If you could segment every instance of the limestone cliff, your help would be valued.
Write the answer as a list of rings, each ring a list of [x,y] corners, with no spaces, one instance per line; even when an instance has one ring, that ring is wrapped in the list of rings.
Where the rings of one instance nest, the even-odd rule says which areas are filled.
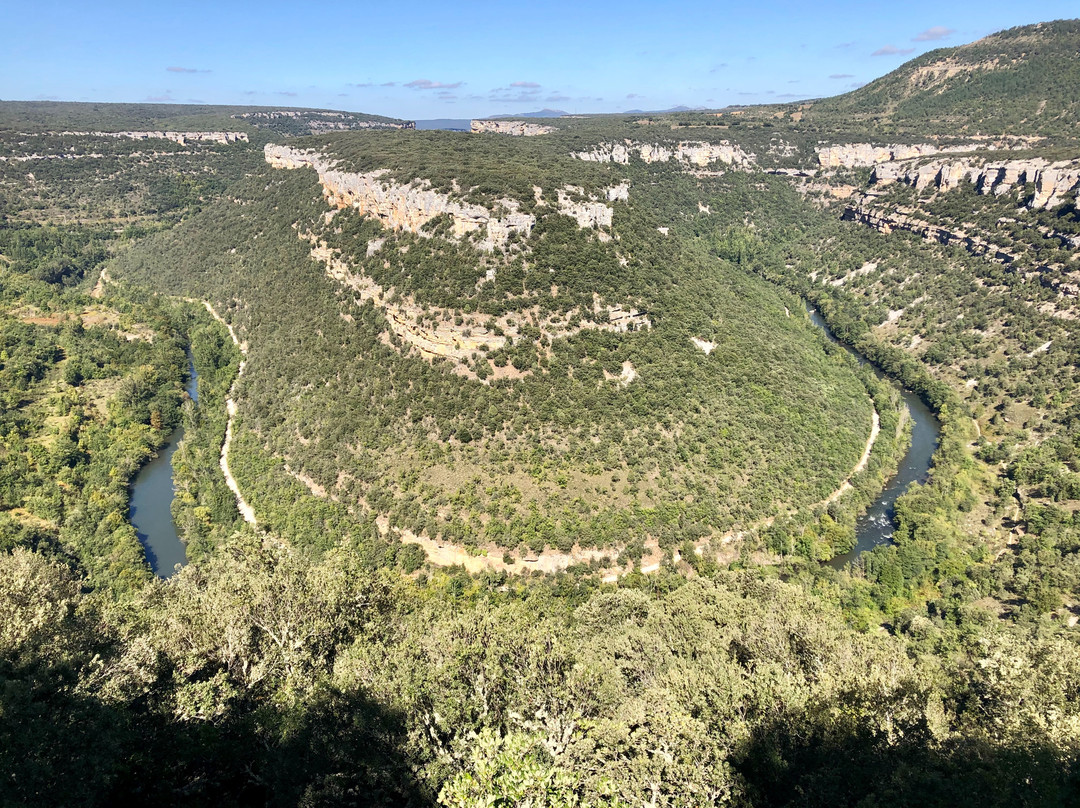
[[[516,136],[535,136],[547,134],[556,131],[556,127],[523,121],[507,120],[472,120],[470,128],[472,133],[492,133]]]
[[[533,215],[516,212],[517,203],[512,200],[500,200],[512,212],[500,218],[484,207],[458,202],[447,195],[431,189],[427,181],[417,179],[406,185],[383,179],[387,171],[381,170],[361,174],[338,171],[333,162],[321,155],[267,143],[264,152],[267,163],[276,168],[291,169],[309,167],[317,171],[327,201],[336,208],[354,207],[362,214],[374,216],[390,229],[417,232],[428,222],[437,216],[447,214],[452,218],[452,234],[456,238],[478,231],[484,233],[479,248],[490,251],[504,244],[512,232],[520,232],[527,236],[536,222]]]
[[[846,206],[843,219],[861,222],[887,234],[895,230],[902,230],[914,233],[929,241],[936,242],[947,246],[954,245],[963,247],[973,254],[983,256],[1000,263],[1008,265],[1017,260],[1017,256],[978,237],[961,230],[953,230],[930,223],[914,216],[914,211],[906,208],[898,208],[888,212],[879,210],[868,205],[865,201]]]
[[[213,131],[129,131],[111,132],[89,131],[46,132],[49,136],[65,136],[113,138],[137,140],[160,139],[173,141],[183,145],[193,142],[211,142],[223,145],[234,142],[248,142],[248,135],[243,132]]]
[[[629,163],[632,154],[636,154],[645,163],[677,161],[687,166],[702,168],[716,161],[739,167],[751,167],[756,161],[755,155],[746,152],[737,145],[724,141],[717,143],[683,141],[676,144],[651,144],[625,140],[620,143],[601,143],[586,151],[573,152],[571,156],[581,160],[595,162],[612,162],[625,165]]]
[[[1002,195],[1028,183],[1034,184],[1035,193],[1029,203],[1029,208],[1043,208],[1054,207],[1062,202],[1066,193],[1080,189],[1080,165],[1076,162],[1061,162],[1049,163],[1046,159],[1037,158],[1030,160],[1019,160],[979,164],[971,159],[951,161],[935,161],[920,163],[916,161],[883,163],[875,167],[871,179],[872,183],[882,185],[901,182],[912,186],[921,191],[930,187],[946,192],[966,181],[973,183],[980,194]]]
[[[868,225],[886,234],[899,230],[911,232],[928,241],[935,242],[948,246],[960,246],[974,254],[1026,273],[1030,277],[1039,277],[1039,282],[1066,297],[1073,298],[1080,296],[1080,279],[1075,271],[1059,275],[1046,266],[1023,266],[1023,262],[1019,256],[1000,246],[960,229],[949,229],[918,218],[910,208],[899,208],[888,212],[869,207],[865,201],[846,206],[843,218]],[[1071,320],[1074,316],[1071,312],[1062,314],[1052,302],[1045,310],[1053,316],[1061,316]],[[1063,241],[1068,237],[1059,236]]]
[[[982,139],[960,144],[941,145],[928,143],[916,144],[875,146],[869,143],[861,143],[821,146],[816,149],[819,163],[823,168],[848,168],[867,167],[882,163],[952,153],[965,153],[978,151],[1026,148],[1038,138],[1011,137],[994,140]]]
[[[325,265],[328,276],[354,291],[358,302],[370,301],[383,312],[391,330],[404,345],[426,359],[444,359],[453,362],[455,373],[474,379],[479,379],[469,364],[484,360],[485,355],[523,338],[523,329],[528,326],[539,328],[542,336],[537,348],[548,351],[544,339],[565,338],[588,328],[618,333],[652,327],[648,315],[637,308],[606,304],[595,293],[588,319],[581,316],[587,313],[575,309],[562,315],[545,313],[537,306],[493,318],[477,314],[466,314],[437,307],[422,305],[411,296],[385,289],[345,261],[343,257],[308,232],[299,235],[312,244],[311,257]],[[526,375],[510,366],[498,368],[491,364],[494,378]]]
[[[353,207],[363,214],[374,216],[390,229],[417,232],[436,216],[447,214],[452,218],[451,233],[456,239],[477,231],[484,235],[478,246],[483,250],[491,251],[505,244],[511,233],[518,232],[527,237],[535,224],[535,215],[518,212],[519,202],[511,199],[497,200],[509,212],[499,218],[486,208],[453,200],[446,194],[433,190],[425,180],[415,180],[405,185],[384,178],[387,171],[379,170],[362,174],[339,171],[333,162],[320,154],[268,143],[264,150],[265,159],[272,167],[285,169],[312,168],[317,172],[327,201],[336,208]],[[610,227],[613,211],[608,202],[628,201],[629,184],[625,182],[602,192],[606,202],[595,196],[586,196],[583,189],[572,186],[557,191],[559,211],[576,219],[580,227]],[[606,240],[610,237],[601,230],[599,238]]]
[[[277,122],[286,121],[306,127],[311,134],[318,134],[330,131],[338,131],[376,129],[415,129],[415,122],[368,119],[354,113],[308,110],[272,110],[237,113],[232,115],[233,119],[247,119],[257,126]]]
[[[605,241],[611,238],[599,228],[612,226],[613,208],[594,195],[586,195],[583,189],[577,186],[567,186],[557,190],[557,194],[559,211],[575,219],[581,228],[591,227],[598,230],[600,239]],[[629,196],[629,183],[625,182],[604,190],[604,197],[608,202],[627,201]]]

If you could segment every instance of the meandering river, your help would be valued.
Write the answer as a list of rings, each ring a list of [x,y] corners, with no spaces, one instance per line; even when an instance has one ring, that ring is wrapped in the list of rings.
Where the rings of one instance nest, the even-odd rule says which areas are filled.
[[[940,433],[940,423],[934,414],[918,395],[905,389],[902,395],[912,421],[911,444],[899,465],[896,474],[889,480],[879,496],[856,522],[856,546],[852,551],[837,556],[826,562],[835,569],[839,569],[856,560],[861,553],[891,541],[894,527],[894,506],[897,498],[905,492],[911,483],[925,481],[931,464],[931,458],[938,445]],[[810,320],[825,333],[829,340],[842,347],[863,364],[870,364],[863,356],[836,338],[818,312],[808,307]]]
[[[130,518],[153,571],[161,577],[170,577],[178,566],[186,563],[186,553],[171,514],[171,506],[175,493],[172,476],[171,460],[185,432],[180,426],[172,433],[166,446],[138,472],[133,484],[130,505]],[[925,481],[939,440],[940,424],[926,404],[914,393],[904,390],[902,395],[912,421],[912,441],[896,472],[877,499],[856,523],[856,546],[851,552],[836,556],[827,563],[838,570],[853,561],[863,552],[890,541],[893,534],[894,503],[911,483]],[[808,307],[809,318],[832,341],[846,350],[861,363],[867,364],[867,360],[848,346],[836,339],[818,313]],[[192,400],[197,401],[197,375],[192,364],[187,391]]]
[[[140,469],[133,482],[130,502],[129,517],[144,548],[147,560],[155,574],[165,579],[176,572],[176,567],[187,563],[185,546],[180,539],[170,510],[175,493],[172,475],[171,460],[185,432],[181,425],[170,436],[168,442],[153,459]],[[197,374],[189,358],[190,379],[185,389],[193,401],[197,401]]]

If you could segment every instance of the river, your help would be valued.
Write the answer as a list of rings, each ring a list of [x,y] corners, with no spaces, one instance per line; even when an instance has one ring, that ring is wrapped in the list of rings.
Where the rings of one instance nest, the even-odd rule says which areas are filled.
[[[171,506],[175,493],[172,475],[172,458],[184,434],[182,425],[170,435],[168,442],[153,459],[140,469],[133,482],[129,513],[130,520],[145,551],[147,560],[155,574],[163,578],[170,577],[176,570],[177,565],[183,565],[187,562],[185,546],[181,540],[171,514]],[[189,357],[190,378],[185,390],[193,401],[197,401],[197,374]]]
[[[849,552],[834,557],[827,562],[833,569],[841,569],[857,559],[861,553],[891,541],[894,528],[894,505],[898,497],[903,494],[911,483],[926,481],[932,457],[938,445],[940,433],[940,422],[919,395],[905,389],[902,395],[912,421],[911,444],[898,466],[897,472],[888,482],[878,497],[856,523],[856,546]],[[863,364],[869,364],[865,357],[837,339],[828,328],[824,320],[816,310],[806,307],[811,321],[823,331],[829,340],[842,347]],[[875,369],[880,378],[884,375]]]

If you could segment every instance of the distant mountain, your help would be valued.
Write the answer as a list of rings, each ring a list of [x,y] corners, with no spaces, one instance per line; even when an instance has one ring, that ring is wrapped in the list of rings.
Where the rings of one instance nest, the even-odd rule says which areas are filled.
[[[683,105],[679,105],[667,109],[659,110],[647,110],[635,109],[626,111],[620,114],[659,114],[684,112],[701,111],[709,108],[700,106],[690,107]]]
[[[373,114],[317,109],[286,107],[85,102],[20,101],[0,101],[0,130],[33,130],[91,129],[107,131],[134,130],[200,129],[205,130],[262,129],[282,136],[303,136],[338,131],[377,129],[412,129],[413,122]]]
[[[1012,28],[959,47],[936,49],[910,61],[890,73],[850,93],[815,102],[802,118],[824,124],[842,121],[947,133],[1065,134],[1076,137],[1080,103],[1080,20],[1065,20]]]
[[[428,119],[414,121],[416,130],[438,130],[461,131],[469,131],[471,126],[471,119]]]
[[[487,119],[491,119],[510,118],[514,119],[523,118],[556,118],[569,115],[569,113],[559,110],[547,109],[543,109],[538,111],[532,112],[512,114],[502,114],[487,116]]]

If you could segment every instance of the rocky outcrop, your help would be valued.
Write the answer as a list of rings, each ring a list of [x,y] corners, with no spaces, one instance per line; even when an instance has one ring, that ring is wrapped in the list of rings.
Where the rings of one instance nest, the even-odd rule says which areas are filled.
[[[557,127],[523,121],[505,120],[472,120],[470,128],[472,133],[492,133],[516,136],[535,136],[547,134],[556,131]]]
[[[598,200],[594,197],[584,197],[583,189],[576,186],[568,186],[557,190],[558,206],[560,212],[575,219],[581,228],[590,227],[594,228],[609,227],[612,221],[613,209],[604,202]]]
[[[886,234],[899,230],[911,232],[927,240],[949,246],[961,246],[973,254],[983,256],[1002,264],[1010,265],[1017,260],[1017,256],[998,246],[960,230],[951,230],[914,217],[911,210],[899,208],[892,212],[884,212],[873,208],[864,203],[859,203],[846,206],[842,219],[852,221],[857,221],[870,226]]]
[[[328,131],[375,129],[415,129],[415,121],[392,121],[365,119],[351,113],[318,111],[286,110],[273,110],[238,113],[231,115],[235,119],[248,119],[257,125],[261,121],[293,121],[306,125],[312,134]]]
[[[859,143],[821,146],[816,149],[819,163],[823,168],[848,168],[867,167],[882,163],[952,153],[965,153],[988,150],[1019,149],[1029,147],[1038,138],[1012,137],[993,140],[984,139],[958,144],[939,145],[931,143],[875,146],[869,143]]]
[[[443,359],[453,361],[455,373],[474,379],[478,378],[468,364],[523,337],[523,328],[531,325],[539,328],[542,335],[550,339],[564,338],[588,329],[620,333],[650,328],[651,321],[647,313],[633,307],[606,304],[594,293],[592,309],[587,313],[575,309],[562,315],[546,314],[537,307],[516,311],[496,318],[422,305],[410,296],[385,289],[347,263],[342,257],[310,233],[300,233],[300,237],[312,243],[311,256],[326,267],[327,276],[356,292],[357,302],[371,302],[382,311],[391,330],[400,341],[426,359]],[[510,367],[497,370],[500,376],[524,376]],[[495,270],[489,270],[488,280],[493,279]]]
[[[388,171],[381,170],[360,174],[338,171],[333,161],[317,153],[268,143],[264,150],[265,158],[272,167],[284,169],[311,168],[317,172],[327,201],[336,208],[354,208],[362,214],[374,216],[390,229],[421,233],[424,225],[439,215],[449,215],[452,221],[451,233],[456,239],[478,231],[485,235],[478,245],[481,249],[490,251],[505,244],[511,233],[518,232],[528,236],[535,223],[535,216],[517,211],[519,203],[511,198],[498,200],[499,205],[509,211],[499,218],[486,208],[456,201],[444,194],[431,189],[426,181],[415,180],[406,186],[384,178]],[[583,188],[571,185],[557,191],[559,211],[575,219],[581,227],[602,228],[611,226],[613,211],[608,202],[628,201],[630,183],[624,182],[604,190],[602,196],[586,195]],[[606,241],[611,237],[601,230],[598,237]]]
[[[816,148],[819,164],[825,168],[845,167],[850,168],[871,166],[880,163],[917,157],[935,155],[943,151],[941,147],[931,144],[899,145],[876,146],[867,143],[828,146]],[[949,149],[956,152],[964,152],[973,150],[972,145]]]
[[[687,166],[702,168],[716,161],[740,167],[749,167],[757,161],[754,155],[727,141],[715,143],[684,141],[673,144],[649,144],[626,140],[620,143],[601,143],[586,151],[570,153],[577,159],[594,162],[612,162],[625,165],[629,163],[631,155],[635,154],[645,163],[677,161]]]
[[[479,231],[484,235],[478,247],[489,251],[504,244],[513,231],[529,235],[535,222],[534,216],[516,211],[517,203],[513,200],[499,200],[511,212],[500,218],[484,207],[459,202],[429,187],[428,181],[416,180],[406,185],[382,178],[389,172],[382,170],[361,174],[338,171],[333,162],[318,153],[269,144],[263,149],[267,162],[275,168],[292,169],[310,167],[317,172],[327,201],[336,208],[354,208],[363,214],[375,217],[390,229],[420,233],[423,226],[436,217],[445,214],[452,218],[451,232],[455,239]]]
[[[1062,202],[1066,193],[1080,189],[1080,166],[1075,162],[1060,162],[1052,163],[1040,158],[1029,160],[1019,160],[996,163],[977,164],[972,160],[917,162],[896,162],[884,163],[875,167],[871,177],[872,184],[884,185],[900,181],[921,191],[930,188],[945,191],[955,188],[964,182],[973,183],[980,194],[1002,195],[1028,183],[1035,185],[1035,192],[1028,204],[1030,208],[1043,208],[1054,207]]]
[[[66,131],[64,132],[49,132],[48,135],[61,137],[66,136],[112,138],[138,140],[161,139],[173,141],[183,145],[193,142],[210,142],[224,145],[235,142],[249,142],[248,133],[240,132],[214,131],[197,132],[163,131],[133,131],[111,132],[87,131]]]

